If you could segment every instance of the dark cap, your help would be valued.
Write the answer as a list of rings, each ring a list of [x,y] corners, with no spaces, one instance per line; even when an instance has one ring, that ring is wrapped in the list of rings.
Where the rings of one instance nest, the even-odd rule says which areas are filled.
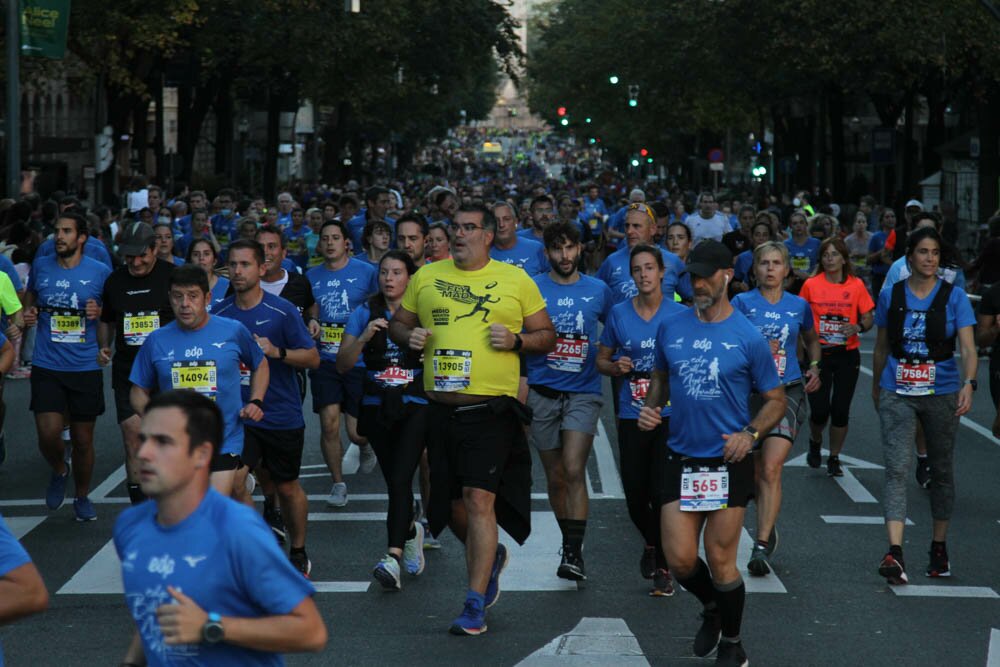
[[[734,268],[732,255],[727,246],[712,239],[705,239],[689,252],[684,272],[703,278],[712,277],[718,270]]]
[[[122,256],[136,256],[144,254],[146,250],[153,246],[155,242],[155,234],[152,228],[149,224],[142,222],[133,222],[128,224],[122,232],[120,237],[118,246],[119,252]]]

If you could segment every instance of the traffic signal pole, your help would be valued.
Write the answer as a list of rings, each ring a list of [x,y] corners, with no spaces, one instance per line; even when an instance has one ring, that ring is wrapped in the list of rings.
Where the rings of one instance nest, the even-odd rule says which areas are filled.
[[[20,104],[19,81],[19,49],[20,45],[19,18],[19,0],[6,0],[6,38],[7,50],[6,55],[7,67],[5,140],[6,146],[6,168],[7,172],[6,196],[16,199],[20,193],[21,178],[20,151],[20,125],[19,114]]]

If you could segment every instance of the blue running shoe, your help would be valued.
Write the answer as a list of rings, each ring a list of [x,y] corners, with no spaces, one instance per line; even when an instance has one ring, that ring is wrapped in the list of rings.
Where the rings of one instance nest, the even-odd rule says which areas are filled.
[[[466,600],[462,614],[453,621],[449,631],[453,635],[467,635],[476,636],[487,632],[487,625],[485,619],[485,610],[482,600],[470,595]]]
[[[495,559],[490,577],[485,594],[485,607],[490,608],[496,603],[500,595],[499,577],[509,562],[508,552],[504,544],[498,544]]]
[[[82,522],[93,521],[97,519],[96,512],[92,503],[87,497],[74,499],[73,506],[77,521]]]
[[[58,509],[63,504],[68,480],[68,470],[65,474],[61,475],[54,473],[51,474],[50,481],[46,491],[46,504],[49,509],[54,510]]]

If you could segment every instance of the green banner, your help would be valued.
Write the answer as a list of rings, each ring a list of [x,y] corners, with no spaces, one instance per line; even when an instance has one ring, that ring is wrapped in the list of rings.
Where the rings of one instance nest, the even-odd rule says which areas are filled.
[[[65,54],[70,12],[70,0],[20,0],[21,32],[21,55],[26,56],[43,57],[53,59],[62,59]]]

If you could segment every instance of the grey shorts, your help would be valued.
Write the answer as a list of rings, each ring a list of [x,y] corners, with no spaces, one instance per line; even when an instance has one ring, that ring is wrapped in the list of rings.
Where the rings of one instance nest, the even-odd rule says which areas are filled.
[[[785,391],[787,403],[785,414],[779,423],[767,434],[761,438],[760,443],[765,439],[771,437],[781,437],[794,443],[800,429],[806,418],[806,412],[807,402],[805,396],[804,385],[800,382],[785,386]],[[763,404],[762,397],[756,393],[751,396],[750,405],[751,417],[756,416]]]
[[[540,451],[561,449],[560,431],[576,431],[592,435],[596,435],[598,422],[603,404],[603,398],[597,394],[562,392],[559,398],[550,398],[542,395],[532,388],[528,392],[527,405],[534,411],[529,433],[529,442]]]

